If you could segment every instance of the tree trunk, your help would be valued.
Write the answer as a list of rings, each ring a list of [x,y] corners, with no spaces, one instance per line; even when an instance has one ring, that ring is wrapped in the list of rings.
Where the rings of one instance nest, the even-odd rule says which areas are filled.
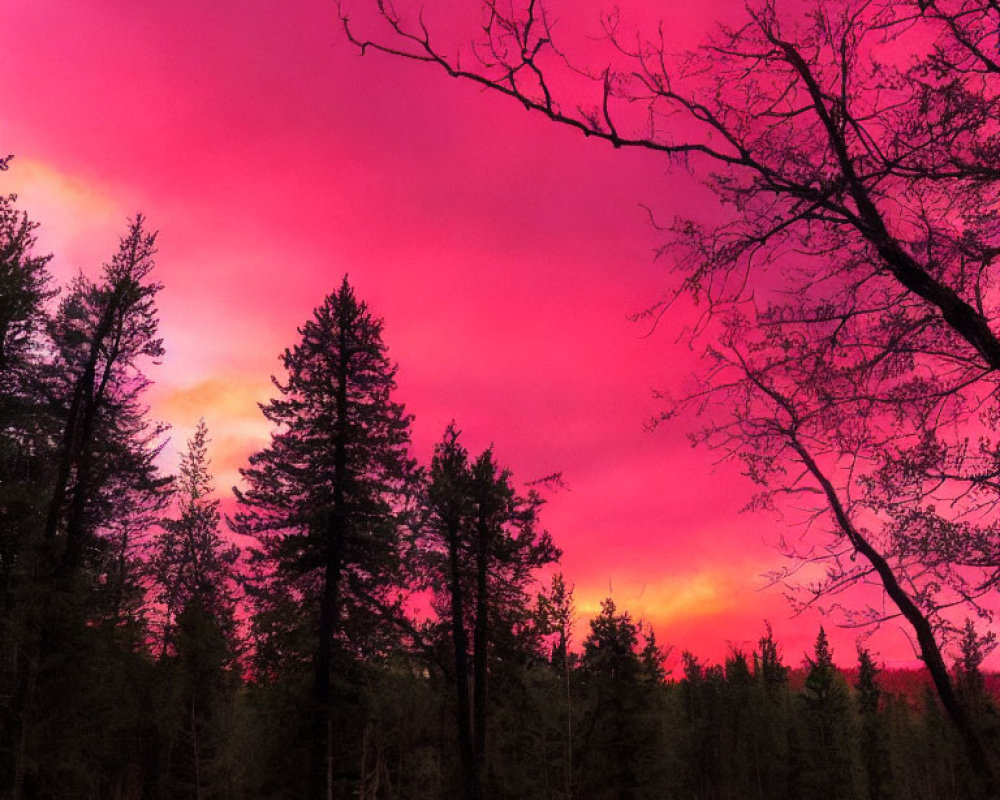
[[[332,731],[332,694],[330,680],[332,660],[332,640],[338,611],[342,539],[338,529],[342,526],[334,513],[328,524],[328,557],[325,571],[324,592],[321,600],[320,619],[317,632],[318,638],[314,667],[312,742],[310,773],[310,796],[318,800],[329,800],[332,796],[332,764],[333,754]]]
[[[330,680],[332,661],[332,642],[338,613],[343,541],[341,529],[342,524],[336,511],[331,517],[327,527],[328,539],[328,554],[325,572],[324,593],[321,602],[317,649],[315,660],[312,752],[310,796],[319,800],[330,800],[333,791],[332,692]]]
[[[191,731],[192,755],[195,784],[195,800],[200,800],[201,796],[201,771],[198,732],[197,728],[196,703],[194,696],[192,696],[190,717]]]
[[[480,498],[480,514],[477,527],[476,579],[477,583],[476,609],[474,624],[473,661],[473,692],[474,751],[476,774],[481,789],[484,774],[486,745],[487,685],[488,610],[489,606],[488,585],[488,577],[490,556],[489,547],[490,530],[485,498]]]
[[[349,359],[348,327],[342,319],[339,328],[339,360],[336,378],[336,415],[334,436],[333,508],[328,518],[325,533],[325,556],[323,596],[321,602],[317,649],[315,659],[313,729],[310,774],[310,795],[313,800],[332,800],[334,763],[332,694],[330,681],[333,636],[337,631],[342,571],[347,523],[345,504],[347,475],[348,399]]]
[[[480,794],[472,732],[470,724],[469,681],[463,595],[460,578],[461,574],[459,555],[459,520],[449,521],[448,534],[449,561],[451,574],[451,605],[452,631],[455,660],[455,682],[457,699],[456,718],[459,749],[462,772],[463,800],[480,800]]]
[[[567,800],[572,797],[572,782],[573,770],[572,766],[573,746],[571,685],[571,673],[568,646],[568,636],[565,627],[560,633],[564,662],[566,701],[566,754],[565,777],[565,792]]]

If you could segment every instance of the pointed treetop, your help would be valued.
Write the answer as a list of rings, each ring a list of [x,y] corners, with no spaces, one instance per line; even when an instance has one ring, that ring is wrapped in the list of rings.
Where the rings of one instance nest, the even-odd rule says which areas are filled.
[[[758,642],[758,649],[753,653],[754,667],[754,675],[770,692],[774,692],[787,681],[788,669],[782,662],[781,652],[775,639],[771,625],[765,621],[765,633]]]
[[[864,714],[874,714],[878,709],[881,691],[876,681],[879,669],[875,663],[869,649],[859,643],[857,650],[858,656],[858,675],[855,685],[858,695],[858,702],[859,710]]]
[[[833,666],[833,653],[829,646],[828,638],[822,625],[821,624],[814,647],[814,653],[812,658],[807,656],[807,659],[813,667],[822,667],[824,668]]]
[[[192,499],[198,499],[211,493],[213,489],[209,469],[211,462],[207,454],[207,446],[209,441],[207,425],[203,416],[197,424],[194,434],[187,441],[187,450],[181,455],[179,467],[180,477],[179,485],[184,494]]]
[[[448,425],[440,442],[435,445],[431,468],[431,496],[432,502],[439,496],[450,496],[464,485],[468,477],[468,452],[459,440],[461,432],[457,427],[456,423],[453,419]]]

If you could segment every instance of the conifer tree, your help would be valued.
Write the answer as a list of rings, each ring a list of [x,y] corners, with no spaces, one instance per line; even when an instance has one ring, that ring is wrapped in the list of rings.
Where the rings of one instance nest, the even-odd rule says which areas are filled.
[[[746,653],[741,649],[734,647],[724,663],[724,682],[720,712],[721,738],[720,747],[726,783],[743,796],[751,795],[762,783],[758,756],[762,743],[762,735],[766,730],[758,713],[761,708],[755,702],[758,689],[753,678]],[[778,754],[772,752],[769,759],[774,759]]]
[[[805,681],[803,697],[807,705],[819,707],[826,704],[828,700],[840,701],[841,688],[836,679],[838,672],[832,660],[832,654],[824,628],[821,626],[815,643],[813,656],[809,660],[810,668]]]
[[[0,195],[0,696],[16,700],[0,704],[0,786],[14,783],[15,736],[20,727],[18,695],[23,695],[24,687],[18,688],[19,678],[24,681],[24,629],[36,625],[37,603],[30,601],[34,560],[32,555],[39,547],[47,495],[52,479],[52,446],[57,424],[49,412],[42,389],[42,345],[47,319],[45,301],[54,295],[47,267],[50,257],[35,253],[37,223],[30,221],[26,213],[17,208],[15,195]],[[0,159],[0,170],[7,161]],[[26,591],[30,598],[20,597]]]
[[[983,662],[995,645],[996,639],[993,633],[980,634],[972,620],[967,618],[958,643],[959,651],[954,666],[954,679],[957,696],[967,711],[971,723],[989,747],[989,752],[995,754],[1000,740],[1000,719],[995,699],[988,690],[982,668]]]
[[[573,587],[567,585],[563,572],[556,572],[551,577],[548,591],[539,592],[536,603],[536,608],[539,619],[537,626],[544,636],[554,635],[555,639],[548,654],[550,664],[558,671],[569,670],[569,647],[572,637],[572,625],[574,617]]]
[[[600,613],[590,620],[590,632],[584,641],[581,659],[581,681],[584,691],[582,720],[578,726],[579,759],[575,759],[584,773],[579,780],[580,796],[611,799],[638,797],[643,786],[658,784],[663,779],[664,761],[646,758],[647,746],[655,751],[662,743],[663,722],[658,713],[660,706],[657,701],[663,686],[656,681],[660,658],[654,637],[647,636],[641,653],[639,646],[642,623],[635,621],[627,611],[619,611],[612,597],[602,600]]]
[[[868,648],[858,645],[858,676],[855,684],[857,709],[860,715],[860,738],[859,743],[866,781],[866,795],[869,800],[887,800],[891,795],[889,784],[891,772],[885,738],[886,734],[880,712],[882,693],[877,680],[879,670]]]
[[[557,560],[560,554],[548,532],[537,527],[538,514],[543,501],[535,490],[522,497],[514,490],[511,470],[498,466],[491,447],[484,451],[470,467],[469,482],[472,516],[466,527],[469,572],[474,578],[474,603],[472,625],[472,662],[474,741],[477,769],[482,776],[486,767],[488,687],[493,676],[499,673],[501,665],[510,665],[528,656],[536,656],[540,645],[531,615],[529,588],[536,570]]]
[[[52,356],[46,365],[42,390],[53,422],[51,473],[31,589],[32,620],[24,626],[23,666],[13,704],[20,726],[14,754],[13,796],[46,796],[55,791],[83,793],[96,763],[121,749],[135,746],[137,719],[122,693],[129,680],[128,663],[142,640],[140,575],[137,571],[137,541],[157,518],[165,498],[155,459],[162,445],[163,426],[149,421],[142,395],[150,383],[143,369],[162,355],[155,298],[162,285],[153,278],[155,234],[146,232],[143,218],[137,215],[96,282],[81,274],[71,283],[48,327]],[[102,740],[85,734],[96,724],[109,732]]]
[[[783,663],[781,651],[769,623],[765,623],[765,629],[753,654],[754,699],[754,768],[757,793],[759,797],[773,797],[792,796],[791,786],[798,779],[792,772],[792,744],[790,734],[792,710],[788,681],[789,668]]]
[[[311,627],[307,651],[289,655],[312,660],[314,716],[311,733],[310,797],[330,797],[334,778],[331,672],[335,647],[358,614],[387,598],[397,577],[400,513],[409,493],[415,466],[408,453],[410,417],[394,398],[396,366],[389,360],[382,336],[383,325],[356,296],[345,275],[342,285],[325,299],[299,331],[302,340],[280,356],[286,379],[272,379],[280,395],[261,407],[273,429],[270,445],[250,457],[250,466],[241,471],[246,488],[235,491],[242,508],[235,516],[235,530],[258,537],[260,543],[255,558],[270,571],[259,591],[300,599],[300,618],[285,625]]]
[[[563,573],[557,572],[552,575],[549,591],[539,593],[536,605],[539,621],[538,626],[545,636],[555,634],[555,641],[550,648],[549,661],[553,669],[562,677],[564,693],[565,721],[565,746],[563,750],[563,774],[564,792],[567,798],[572,797],[573,763],[573,662],[576,658],[569,652],[574,618],[573,586],[567,586]]]
[[[769,623],[765,623],[765,634],[758,640],[758,646],[753,655],[755,677],[769,694],[774,695],[787,685],[788,679],[788,667],[783,664],[781,654]]]
[[[543,501],[534,490],[523,496],[514,491],[511,472],[498,466],[490,447],[472,462],[452,422],[434,452],[425,499],[427,522],[422,543],[429,581],[436,594],[435,605],[450,635],[457,700],[457,727],[462,764],[464,797],[479,797],[482,787],[487,751],[488,687],[504,665],[507,679],[513,677],[511,667],[527,655],[537,655],[540,631],[533,618],[528,590],[536,569],[559,558],[548,532],[537,528],[537,513]]]
[[[55,294],[48,271],[51,255],[35,254],[37,223],[30,220],[27,213],[16,206],[17,195],[0,195],[0,375],[5,376],[0,386],[0,396],[7,397],[20,382],[20,371],[24,368],[32,350],[37,346],[36,336],[44,330],[45,319],[44,302]]]
[[[162,754],[158,774],[160,785],[172,796],[205,796],[213,782],[220,776],[219,755],[223,712],[228,691],[233,683],[237,646],[235,635],[234,567],[238,557],[238,548],[224,541],[220,533],[219,499],[214,498],[207,447],[209,439],[206,422],[201,418],[181,457],[175,487],[176,515],[161,521],[161,532],[154,541],[150,567],[156,584],[154,596],[161,618],[159,667],[163,679],[160,736]]]
[[[857,702],[859,710],[864,716],[874,714],[878,711],[881,695],[881,691],[876,680],[879,670],[868,648],[858,645],[858,675],[855,687],[857,694]]]
[[[959,642],[959,653],[954,666],[956,690],[973,717],[980,717],[990,703],[986,693],[984,677],[981,670],[981,665],[994,642],[994,637],[990,635],[983,637],[979,635],[971,619],[966,619]]]
[[[639,654],[641,678],[654,685],[662,684],[666,677],[666,671],[663,664],[669,654],[657,642],[654,629],[651,625],[645,625],[640,628],[645,628],[648,632],[642,631],[644,639],[644,645]]]
[[[601,601],[601,612],[589,622],[591,631],[583,643],[582,666],[586,671],[619,681],[631,682],[637,679],[640,669],[640,662],[636,650],[638,642],[638,627],[627,611],[619,613],[612,597]]]
[[[833,661],[833,655],[824,629],[820,627],[802,693],[804,738],[803,746],[802,797],[820,800],[834,796],[847,799],[855,796],[851,754],[854,738],[851,722],[847,685]]]
[[[219,528],[220,522],[219,499],[214,497],[207,452],[208,432],[206,423],[202,417],[180,460],[179,475],[176,480],[177,516],[165,519],[161,524],[162,532],[156,537],[151,566],[157,586],[155,598],[162,608],[163,615],[161,652],[168,652],[178,618],[190,607],[196,607],[215,618],[222,631],[231,631],[233,623],[233,599],[231,594],[234,566],[238,557],[238,548],[222,539]]]
[[[35,254],[37,224],[16,206],[16,195],[2,195],[0,199],[0,531],[0,620],[5,620],[12,603],[11,590],[15,571],[22,567],[22,550],[39,531],[41,510],[44,506],[44,493],[49,478],[51,455],[52,420],[45,412],[40,373],[42,361],[39,353],[47,319],[44,302],[55,294],[47,268],[51,256]]]
[[[459,441],[459,434],[453,423],[446,430],[443,440],[436,446],[431,465],[426,502],[429,514],[427,530],[440,545],[445,559],[444,570],[447,605],[442,604],[441,616],[448,621],[454,660],[453,680],[456,692],[455,716],[460,760],[462,794],[463,800],[479,800],[481,793],[481,778],[478,773],[473,734],[471,705],[469,696],[470,672],[466,618],[470,604],[468,578],[463,569],[463,528],[467,523],[471,507],[468,453]]]
[[[160,358],[165,353],[158,332],[158,316],[155,299],[163,285],[153,279],[156,233],[146,233],[144,217],[137,215],[111,261],[104,266],[102,278],[96,283],[81,274],[71,283],[49,330],[56,350],[50,390],[58,400],[62,427],[56,478],[45,526],[46,542],[57,561],[60,575],[72,579],[86,562],[102,555],[100,543],[94,538],[105,522],[139,509],[135,493],[154,496],[162,486],[154,460],[162,446],[163,426],[148,422],[142,396],[150,382],[143,372],[144,363]]]

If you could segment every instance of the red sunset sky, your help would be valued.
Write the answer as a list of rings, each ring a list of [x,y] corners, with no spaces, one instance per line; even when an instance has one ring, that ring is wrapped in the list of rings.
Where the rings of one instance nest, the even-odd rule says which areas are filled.
[[[523,481],[561,470],[569,490],[552,496],[543,520],[564,551],[563,570],[575,586],[579,615],[587,619],[610,588],[618,605],[654,623],[660,640],[700,655],[719,660],[731,644],[750,645],[770,619],[789,663],[797,664],[815,637],[819,616],[792,619],[780,591],[763,589],[762,573],[782,563],[773,547],[781,522],[770,517],[737,513],[752,489],[732,465],[713,466],[711,454],[689,448],[684,423],[649,432],[644,425],[660,408],[653,389],[683,389],[696,357],[677,337],[683,311],[652,333],[628,317],[657,300],[671,283],[667,263],[653,260],[659,238],[640,203],[667,219],[680,211],[711,213],[711,200],[696,180],[650,153],[614,151],[429,69],[372,55],[361,58],[343,39],[331,1],[175,0],[166,4],[115,0],[5,0],[0,16],[0,148],[17,156],[0,181],[40,223],[41,248],[55,253],[54,271],[61,280],[79,270],[93,274],[114,250],[129,216],[141,210],[158,230],[161,325],[169,355],[151,372],[153,414],[174,426],[165,467],[203,414],[212,432],[216,485],[227,492],[246,456],[264,442],[268,429],[255,403],[269,396],[278,353],[296,340],[296,329],[347,271],[360,294],[386,322],[385,339],[399,367],[399,397],[415,415],[415,454],[426,463],[448,420],[456,419],[471,450],[495,443],[499,457]],[[678,50],[693,43],[710,24],[712,4],[691,4],[670,25]],[[885,661],[913,658],[908,640],[891,624],[872,642]],[[596,34],[598,2],[572,3],[572,25]],[[852,662],[855,631],[832,634],[839,661]]]

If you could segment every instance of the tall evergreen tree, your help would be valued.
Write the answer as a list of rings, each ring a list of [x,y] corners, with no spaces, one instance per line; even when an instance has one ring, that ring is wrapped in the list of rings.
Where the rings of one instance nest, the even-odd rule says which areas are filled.
[[[775,694],[788,684],[788,667],[784,665],[778,644],[774,638],[772,629],[769,623],[765,623],[765,632],[758,641],[758,646],[753,655],[755,677],[768,693]]]
[[[539,619],[537,626],[545,636],[554,636],[548,655],[550,663],[557,671],[568,671],[570,666],[570,657],[569,646],[572,639],[572,627],[575,615],[573,598],[574,586],[567,585],[563,572],[556,572],[551,577],[548,591],[539,592],[536,603],[536,608]]]
[[[644,644],[639,654],[640,664],[640,676],[645,680],[655,685],[661,684],[665,681],[667,673],[664,667],[664,663],[669,653],[669,647],[665,650],[657,642],[654,629],[651,625],[640,625],[640,631],[644,638]]]
[[[537,514],[542,502],[536,491],[521,497],[513,488],[511,471],[498,467],[491,448],[471,462],[452,422],[434,453],[426,495],[427,524],[423,542],[431,585],[436,589],[436,607],[450,634],[457,702],[457,726],[463,774],[463,792],[467,799],[480,796],[487,766],[488,686],[501,674],[500,666],[511,667],[539,646],[528,590],[536,570],[559,557],[548,533],[537,528]],[[504,678],[511,679],[514,671],[507,669]]]
[[[221,778],[219,751],[225,702],[235,679],[236,640],[233,587],[238,548],[225,542],[220,533],[219,500],[214,496],[207,452],[208,430],[202,418],[180,459],[179,474],[175,482],[176,515],[161,521],[162,532],[155,538],[150,566],[155,583],[154,598],[160,618],[160,667],[162,686],[158,783],[170,797],[211,797]]]
[[[140,577],[136,570],[136,543],[158,514],[165,497],[155,458],[162,446],[163,426],[150,422],[142,395],[150,383],[143,369],[162,355],[155,298],[161,286],[153,279],[155,234],[146,232],[143,217],[135,217],[97,282],[81,275],[72,282],[49,326],[52,353],[43,390],[59,432],[53,438],[53,471],[31,591],[36,612],[22,642],[25,664],[14,701],[21,727],[15,752],[14,796],[80,792],[90,783],[95,763],[114,751],[134,745],[136,720],[123,693],[123,683],[132,679],[127,666],[143,636],[139,617]],[[84,733],[93,724],[102,724],[109,734],[101,740]],[[107,773],[102,780],[112,782],[116,776]]]
[[[514,491],[511,470],[499,466],[490,447],[476,459],[470,470],[470,487],[473,515],[466,534],[471,557],[470,567],[475,579],[474,604],[472,626],[472,661],[474,741],[478,773],[483,777],[486,766],[488,699],[491,678],[499,675],[501,665],[516,663],[526,655],[534,656],[540,643],[535,641],[537,631],[533,624],[529,588],[536,570],[557,560],[560,554],[547,531],[537,527],[538,513],[543,502],[535,490],[523,497]]]
[[[5,619],[11,603],[11,582],[19,566],[23,548],[38,531],[51,458],[51,420],[44,412],[44,399],[40,392],[40,347],[47,320],[45,301],[55,294],[47,268],[51,256],[35,254],[37,224],[16,206],[16,195],[2,195],[0,199],[0,530],[0,619]]]
[[[825,632],[821,626],[818,634],[802,692],[804,740],[803,744],[802,797],[820,800],[834,796],[848,799],[856,796],[851,750],[855,740],[851,722],[848,690],[845,680],[835,665]]]
[[[885,728],[880,713],[882,693],[877,680],[879,670],[868,648],[858,645],[858,675],[854,685],[856,692],[856,703],[860,718],[860,744],[861,759],[865,772],[865,796],[870,800],[886,800],[892,795],[889,783],[891,772],[885,738]]]
[[[589,621],[590,632],[584,641],[580,664],[580,681],[583,687],[581,720],[578,725],[578,756],[575,760],[583,773],[579,777],[579,791],[582,796],[620,800],[633,800],[643,795],[644,788],[662,786],[665,766],[663,759],[646,757],[648,752],[655,752],[662,744],[663,729],[659,699],[664,686],[659,682],[661,654],[653,638],[645,636],[645,645],[640,649],[641,622],[636,622],[627,611],[619,611],[611,597],[601,601],[601,612]]]
[[[32,594],[33,552],[38,549],[52,475],[52,444],[57,424],[49,412],[41,389],[42,345],[47,319],[45,301],[53,295],[47,267],[50,257],[35,253],[37,224],[16,206],[16,196],[0,195],[0,697],[15,698],[25,690],[18,688],[18,677],[24,678],[25,628],[37,627],[37,605],[21,594]],[[0,704],[0,785],[10,785],[14,780],[15,733],[20,727],[16,702],[4,702]],[[0,170],[7,163],[0,158]]]
[[[431,466],[426,502],[429,514],[427,530],[440,544],[444,554],[443,574],[446,590],[438,595],[447,598],[438,611],[448,624],[453,654],[453,677],[456,694],[455,719],[460,760],[462,800],[479,800],[481,793],[481,779],[477,769],[469,692],[471,676],[466,618],[470,604],[468,578],[463,569],[463,529],[469,517],[471,505],[468,454],[460,442],[458,430],[451,424],[446,431],[443,440],[436,447]]]
[[[971,619],[966,619],[959,642],[959,653],[954,666],[956,690],[976,724],[983,724],[985,715],[991,712],[992,703],[986,691],[985,682],[981,667],[989,651],[995,643],[995,637],[991,634],[985,637],[980,635]]]
[[[332,797],[335,766],[334,759],[331,678],[334,648],[356,615],[384,598],[394,584],[398,560],[399,512],[408,494],[414,465],[409,455],[410,417],[394,398],[396,366],[389,360],[382,337],[383,323],[358,300],[346,276],[339,289],[327,297],[300,329],[301,341],[280,356],[287,378],[273,380],[280,395],[261,407],[274,429],[269,446],[250,457],[250,466],[240,471],[247,488],[235,491],[242,508],[235,518],[235,530],[259,537],[258,560],[271,566],[271,591],[301,600],[301,620],[314,631],[307,651],[297,655],[312,660],[314,714],[311,733],[310,797]]]
[[[20,377],[19,372],[24,366],[32,349],[37,345],[35,337],[44,330],[45,318],[44,301],[54,295],[47,267],[52,255],[40,255],[35,252],[37,223],[30,220],[26,212],[18,208],[16,194],[0,195],[0,375],[4,376],[0,390],[0,396],[7,396],[18,384]]]
[[[779,646],[774,637],[770,624],[765,623],[765,629],[753,654],[754,691],[753,696],[753,743],[755,784],[758,798],[795,797],[793,789],[797,779],[793,773],[790,722],[793,711],[788,684],[789,669],[783,662]]]
[[[995,698],[987,688],[981,665],[996,643],[996,637],[991,631],[981,635],[972,620],[967,618],[958,643],[959,651],[954,666],[954,681],[958,697],[967,711],[971,722],[986,745],[995,767],[997,766],[997,747],[1000,742],[1000,717]]]
[[[224,541],[220,533],[219,498],[212,497],[213,489],[207,452],[208,432],[205,420],[201,419],[181,458],[175,487],[177,500],[176,516],[165,519],[161,524],[162,531],[155,539],[151,566],[156,585],[155,599],[162,609],[162,652],[168,652],[178,618],[187,608],[195,606],[215,616],[221,629],[231,630],[233,623],[233,602],[232,591],[233,569],[238,557],[237,547]]]
[[[721,701],[719,711],[719,719],[722,730],[720,740],[720,758],[723,768],[724,781],[731,789],[746,798],[760,792],[761,774],[758,753],[760,748],[763,720],[759,714],[759,688],[755,685],[746,652],[734,647],[724,663],[724,684],[721,688]],[[774,760],[779,754],[771,752],[768,760]]]
[[[150,382],[143,372],[143,365],[164,355],[155,300],[163,285],[152,279],[156,233],[147,233],[142,215],[134,218],[113,259],[104,266],[102,279],[97,283],[80,274],[71,284],[54,319],[50,334],[56,349],[50,390],[58,402],[62,428],[56,479],[45,523],[46,543],[58,562],[59,575],[72,579],[89,559],[102,556],[102,547],[94,537],[104,523],[139,508],[135,493],[154,495],[162,485],[153,459],[162,447],[163,426],[149,423],[142,397]]]
[[[562,758],[563,791],[567,798],[572,797],[573,769],[573,664],[575,657],[569,650],[574,619],[573,587],[567,585],[562,571],[552,574],[549,590],[539,593],[536,606],[539,619],[538,627],[546,635],[554,635],[555,640],[550,649],[549,658],[550,664],[563,680],[565,719],[564,731],[565,741]]]

